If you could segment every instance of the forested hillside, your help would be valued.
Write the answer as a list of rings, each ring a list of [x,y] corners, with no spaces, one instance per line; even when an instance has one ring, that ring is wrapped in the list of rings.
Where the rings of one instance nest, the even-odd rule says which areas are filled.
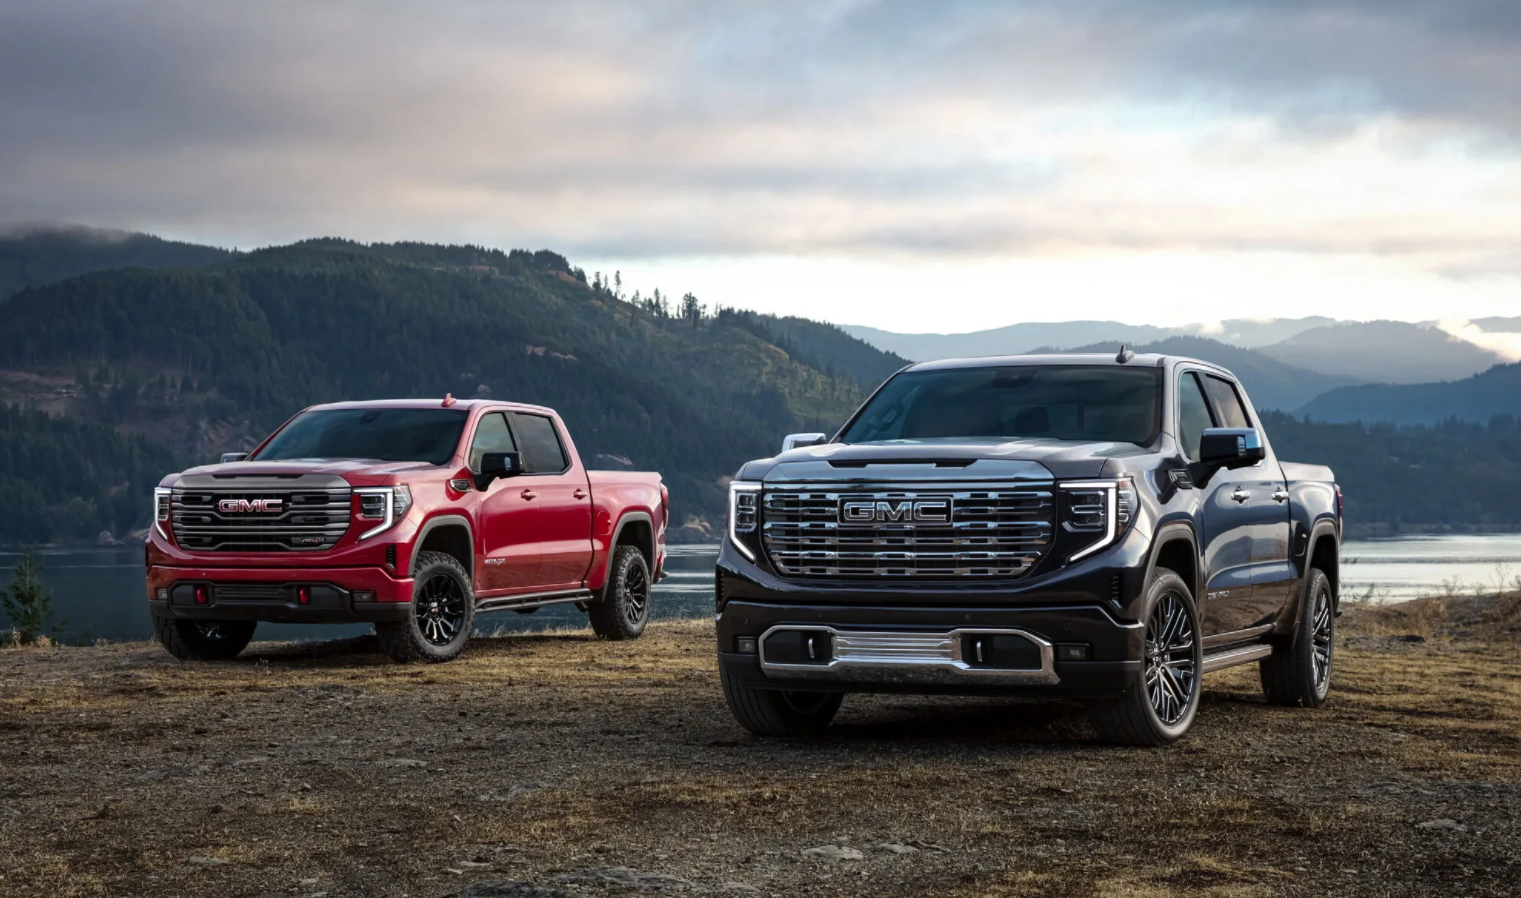
[[[0,230],[0,300],[25,287],[38,286],[85,273],[124,268],[178,269],[203,267],[229,258],[232,254],[223,249],[166,240],[150,235],[84,227]]]
[[[38,485],[45,501],[67,505],[75,495],[94,505],[96,517],[58,511],[23,516],[11,539],[42,540],[89,537],[102,527],[119,530],[129,524],[115,510],[118,495],[137,496],[146,517],[148,489],[173,463],[210,461],[219,451],[246,448],[303,405],[336,399],[425,396],[488,396],[552,405],[563,413],[584,456],[615,455],[666,474],[678,522],[688,513],[715,519],[723,503],[721,480],[747,458],[775,451],[782,435],[796,429],[830,429],[858,403],[865,389],[905,362],[857,343],[848,353],[833,346],[851,339],[831,326],[707,308],[695,297],[620,299],[616,288],[576,270],[557,254],[414,245],[369,246],[326,240],[249,253],[204,270],[102,272],[20,292],[0,306],[8,325],[0,335],[0,400],[110,426],[145,440],[130,469],[102,472],[79,491],[42,488],[58,465],[38,462],[34,446],[58,442],[51,430],[19,428],[7,437],[24,451],[0,458],[0,476]]]
[[[1337,422],[1368,421],[1432,425],[1450,418],[1456,418],[1473,423],[1486,423],[1496,416],[1521,416],[1521,363],[1497,365],[1477,375],[1457,381],[1406,385],[1370,384],[1330,390],[1304,405],[1299,412],[1317,421]]]

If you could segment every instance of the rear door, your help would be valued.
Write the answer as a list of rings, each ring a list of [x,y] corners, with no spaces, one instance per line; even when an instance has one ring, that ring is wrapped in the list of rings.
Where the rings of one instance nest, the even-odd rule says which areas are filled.
[[[1251,518],[1252,534],[1252,594],[1249,606],[1241,609],[1236,629],[1245,629],[1270,624],[1285,603],[1298,580],[1289,556],[1291,522],[1287,486],[1282,470],[1264,434],[1263,441],[1267,451],[1264,460],[1249,468],[1240,469],[1242,485],[1249,495],[1244,505]],[[1218,415],[1226,427],[1252,427],[1260,429],[1260,423],[1252,419],[1237,385],[1221,377],[1209,373],[1205,378],[1205,385]]]
[[[1219,470],[1204,484],[1194,485],[1204,492],[1200,512],[1200,531],[1206,576],[1206,593],[1199,601],[1204,636],[1209,637],[1237,629],[1237,623],[1250,603],[1252,584],[1252,521],[1242,499],[1244,485],[1238,471]],[[1184,370],[1178,380],[1179,438],[1189,462],[1200,460],[1202,434],[1205,429],[1223,425],[1206,394],[1202,372]]]
[[[483,562],[476,577],[479,591],[511,590],[532,586],[536,581],[539,565],[538,508],[523,495],[516,476],[493,480],[482,493],[479,500],[477,526]],[[519,451],[504,412],[490,412],[480,418],[471,442],[468,463],[472,473],[479,473],[483,453]]]
[[[553,418],[535,413],[513,412],[510,418],[522,452],[525,473],[514,480],[536,507],[540,561],[536,581],[544,589],[580,587],[593,555],[592,533],[593,513],[589,483],[584,468],[572,458]]]

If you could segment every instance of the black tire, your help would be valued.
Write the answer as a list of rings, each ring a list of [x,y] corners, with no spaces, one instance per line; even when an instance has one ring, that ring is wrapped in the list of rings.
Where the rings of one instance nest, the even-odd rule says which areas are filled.
[[[615,547],[608,583],[603,587],[603,597],[588,608],[590,624],[595,634],[600,638],[615,641],[636,639],[642,634],[649,619],[651,578],[648,564],[642,552],[636,546],[621,544]]]
[[[256,629],[257,623],[252,621],[201,621],[154,616],[155,635],[162,646],[172,655],[181,660],[231,660],[247,647]]]
[[[781,736],[792,737],[815,736],[824,732],[837,714],[844,697],[841,692],[808,692],[753,688],[732,679],[726,670],[721,668],[721,681],[726,702],[735,720],[746,729],[757,736]]]
[[[1312,568],[1309,574],[1294,633],[1288,640],[1276,646],[1273,654],[1259,662],[1262,687],[1267,703],[1283,706],[1317,707],[1324,704],[1329,694],[1335,634],[1335,618],[1329,580],[1321,570]]]
[[[414,573],[414,595],[406,620],[376,623],[376,637],[384,653],[399,664],[420,661],[435,663],[453,660],[462,652],[471,633],[475,611],[475,601],[468,573],[459,560],[442,552],[421,552]]]
[[[1203,656],[1198,611],[1189,586],[1173,571],[1157,567],[1148,585],[1143,621],[1146,627],[1145,651],[1142,666],[1123,695],[1093,703],[1089,708],[1093,724],[1103,742],[1142,746],[1161,746],[1175,741],[1185,734],[1193,722],[1199,702]]]

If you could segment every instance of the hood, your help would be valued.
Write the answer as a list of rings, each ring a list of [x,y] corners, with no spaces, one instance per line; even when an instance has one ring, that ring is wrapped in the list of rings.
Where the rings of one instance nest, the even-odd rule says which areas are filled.
[[[770,459],[751,462],[740,471],[740,479],[773,482],[817,482],[915,480],[1041,480],[1095,477],[1119,473],[1125,466],[1119,460],[1149,455],[1152,450],[1129,443],[1082,443],[1044,439],[960,438],[927,440],[902,440],[856,444],[833,443],[795,449]]]
[[[403,462],[357,459],[313,459],[296,461],[250,461],[205,465],[188,469],[167,479],[170,483],[180,478],[213,479],[217,480],[239,478],[290,478],[312,475],[358,480],[380,480],[391,476],[415,472],[438,472],[441,468],[424,462]]]

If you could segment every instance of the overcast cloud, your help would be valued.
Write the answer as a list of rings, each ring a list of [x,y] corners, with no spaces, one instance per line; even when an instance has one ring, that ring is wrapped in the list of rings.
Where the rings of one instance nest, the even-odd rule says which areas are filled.
[[[1217,284],[1222,259],[1327,283],[1353,279],[1407,306],[1336,309],[1344,317],[1438,318],[1420,305],[1456,302],[1463,317],[1500,313],[1521,279],[1521,5],[1514,2],[1190,2],[1183,0],[1124,2],[590,2],[105,2],[10,0],[0,7],[0,221],[65,221],[145,230],[242,247],[328,233],[369,240],[418,239],[552,247],[580,259],[693,278],[722,292],[724,276],[795,269],[803,285],[828,266],[950,266],[1069,287],[1079,299],[1103,294],[1091,264],[1150,269],[1200,286],[1164,314],[1181,317]],[[794,311],[786,301],[739,289],[728,301]],[[1008,322],[987,306],[959,310],[968,327]],[[782,278],[764,289],[797,298],[809,291]],[[867,321],[836,305],[831,317]]]

